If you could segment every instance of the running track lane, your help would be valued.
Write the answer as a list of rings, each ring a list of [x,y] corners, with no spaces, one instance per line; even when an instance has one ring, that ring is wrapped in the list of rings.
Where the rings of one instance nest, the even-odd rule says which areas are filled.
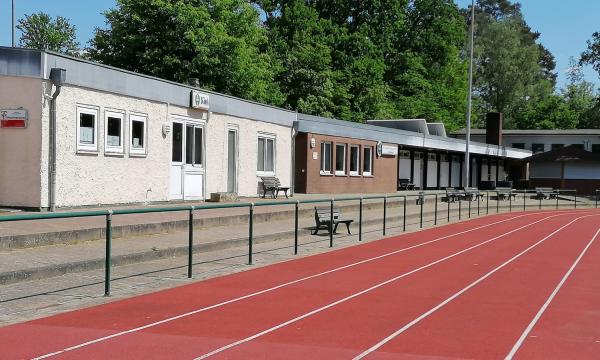
[[[264,289],[298,279],[299,275],[310,276],[329,276],[337,271],[344,271],[344,268],[336,270],[335,266],[348,266],[349,261],[366,261],[349,267],[365,267],[373,256],[386,257],[388,252],[432,241],[432,238],[443,238],[438,243],[452,242],[457,239],[447,234],[454,232],[462,232],[461,239],[472,230],[481,231],[477,228],[488,229],[490,223],[505,221],[513,222],[510,216],[496,216],[405,235],[334,252],[288,262],[243,273],[211,280],[132,299],[121,301],[76,312],[0,329],[0,347],[5,350],[2,357],[19,358],[35,355],[114,333],[119,330],[129,330],[133,326],[138,326],[169,317],[196,308]],[[329,270],[335,272],[319,275],[319,271],[323,272]],[[532,220],[540,215],[528,214]],[[22,343],[30,338],[32,343]],[[24,346],[16,347],[17,342]],[[381,260],[376,258],[373,263]],[[300,278],[299,282],[307,281]]]
[[[192,358],[196,355],[230,343],[234,339],[243,338],[299,315],[346,297],[380,282],[428,263],[470,246],[476,246],[486,240],[501,237],[498,233],[503,234],[531,224],[530,219],[518,219],[507,224],[502,224],[492,227],[491,233],[470,232],[470,238],[460,238],[426,247],[414,249],[409,253],[402,253],[378,261],[370,266],[347,269],[332,276],[314,279],[251,299],[247,299],[215,311],[204,312],[128,335],[123,339],[113,339],[66,354],[63,359],[89,357],[99,353],[107,357],[114,357],[124,353],[137,358],[160,358],[161,350],[166,347],[170,349],[170,355],[177,358]],[[556,215],[546,214],[542,219]]]
[[[574,358],[574,353],[578,359],[597,359],[600,352],[600,284],[600,238],[597,238],[583,255],[570,274],[565,274],[564,283],[559,283],[555,288],[554,297],[549,296],[546,303],[547,307],[541,307],[537,317],[532,319],[530,331],[524,332],[525,338],[521,345],[515,344],[515,359],[563,359]]]
[[[507,355],[518,338],[550,294],[587,245],[595,240],[600,223],[598,215],[579,220],[537,246],[531,249],[484,280],[451,300],[403,332],[397,331],[390,340],[365,359],[389,359],[396,358],[400,355],[417,354],[432,357],[449,358],[502,359]],[[569,355],[561,359],[573,358],[586,359],[577,351],[570,350]],[[531,359],[525,356],[516,358]]]
[[[565,219],[556,218],[539,223],[536,227],[522,231],[443,262],[435,266],[390,283],[385,286],[314,315],[295,322],[220,352],[205,353],[216,359],[270,358],[293,359],[317,358],[336,359],[350,359],[397,328],[399,324],[407,323],[490,270],[529,246],[548,236],[557,229],[574,220],[575,215]]]

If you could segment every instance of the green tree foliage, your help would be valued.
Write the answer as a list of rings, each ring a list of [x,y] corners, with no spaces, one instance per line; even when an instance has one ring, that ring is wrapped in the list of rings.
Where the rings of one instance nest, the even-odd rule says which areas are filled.
[[[19,44],[23,47],[44,50],[50,50],[69,55],[76,56],[80,53],[79,44],[76,40],[76,29],[65,17],[57,16],[55,20],[46,13],[40,12],[26,16],[18,21],[17,27],[21,32]]]
[[[554,87],[556,82],[555,61],[551,53],[542,45],[537,43],[540,34],[532,31],[523,18],[519,3],[513,3],[507,0],[478,0],[476,11],[475,74],[475,93],[478,118],[483,118],[484,112],[497,111],[505,113],[506,127],[515,127],[532,126],[530,120],[536,117],[529,114],[536,109],[557,107],[554,95]],[[524,122],[524,118],[530,119]]]
[[[88,53],[92,59],[115,66],[180,82],[186,82],[191,78],[198,78],[202,87],[252,100],[278,105],[283,105],[284,98],[274,78],[279,68],[266,50],[268,40],[266,31],[261,25],[258,11],[247,1],[239,0],[118,0],[116,8],[105,12],[108,29],[97,29]]]
[[[597,71],[600,77],[600,32],[594,32],[592,35],[592,40],[587,40],[587,48],[581,55],[580,64],[587,64],[592,65],[595,71]]]

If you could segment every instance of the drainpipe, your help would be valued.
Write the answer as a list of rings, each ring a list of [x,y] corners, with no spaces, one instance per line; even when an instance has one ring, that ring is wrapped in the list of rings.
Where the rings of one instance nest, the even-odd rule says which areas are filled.
[[[49,208],[51,212],[55,212],[56,202],[56,196],[55,192],[56,188],[56,100],[61,91],[61,88],[66,79],[66,69],[52,68],[50,74],[50,79],[52,83],[56,88],[56,89],[50,101],[49,133]]]
[[[293,124],[292,130],[291,153],[291,161],[292,167],[291,165],[290,190],[290,195],[294,197],[295,191],[295,170],[296,166],[295,161],[295,145],[296,137],[298,133],[298,113],[296,110],[296,119]]]

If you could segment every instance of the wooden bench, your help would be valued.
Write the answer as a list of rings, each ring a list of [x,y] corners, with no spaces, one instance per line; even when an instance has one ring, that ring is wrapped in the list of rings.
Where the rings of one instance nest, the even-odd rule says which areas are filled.
[[[415,186],[412,182],[411,184],[409,179],[398,179],[398,190],[414,190],[415,188]]]
[[[477,188],[473,187],[465,187],[462,196],[465,200],[470,201],[482,200],[483,201],[484,196]]]
[[[262,184],[263,190],[263,198],[267,197],[266,196],[267,192],[271,192],[273,197],[273,198],[277,198],[280,191],[283,191],[287,199],[288,197],[288,193],[289,187],[282,187],[280,182],[277,177],[261,177]]]
[[[446,196],[442,197],[442,201],[449,202],[453,203],[454,202],[461,199],[461,198],[464,194],[460,191],[454,188],[446,188]]]
[[[557,197],[557,193],[555,192],[553,188],[547,187],[537,187],[535,188],[536,196],[535,194],[535,199],[540,200],[550,199],[554,199]]]
[[[331,221],[331,207],[315,207],[315,221],[316,225],[313,233],[311,234],[316,235],[320,229],[325,229],[331,231],[332,222]],[[350,225],[354,220],[350,219],[342,219],[340,209],[337,207],[333,207],[333,234],[337,233],[337,226],[341,223],[346,225],[348,234],[351,234]]]
[[[503,200],[507,200],[511,198],[511,196],[514,201],[516,198],[516,193],[514,193],[512,188],[506,187],[497,187],[496,190],[497,196],[497,200],[499,201]]]

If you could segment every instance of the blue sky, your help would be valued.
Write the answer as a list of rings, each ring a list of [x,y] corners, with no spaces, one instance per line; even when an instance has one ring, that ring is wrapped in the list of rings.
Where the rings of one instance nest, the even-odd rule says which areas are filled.
[[[542,33],[540,40],[554,55],[557,61],[557,71],[559,75],[559,85],[565,84],[565,74],[569,64],[569,59],[572,55],[577,58],[586,46],[586,42],[594,31],[600,31],[600,23],[597,18],[600,13],[600,1],[594,0],[521,0],[522,8],[526,20],[533,29]],[[77,29],[78,40],[83,46],[91,38],[94,28],[104,26],[104,19],[102,12],[114,6],[115,0],[16,0],[16,15],[17,19],[24,15],[43,10],[53,16],[61,15],[71,20]],[[10,46],[11,40],[10,24],[11,8],[11,0],[0,0],[0,45]],[[584,72],[586,80],[593,82],[600,87],[600,78],[591,68],[585,67]],[[470,0],[456,0],[459,6],[464,7],[470,4]]]

